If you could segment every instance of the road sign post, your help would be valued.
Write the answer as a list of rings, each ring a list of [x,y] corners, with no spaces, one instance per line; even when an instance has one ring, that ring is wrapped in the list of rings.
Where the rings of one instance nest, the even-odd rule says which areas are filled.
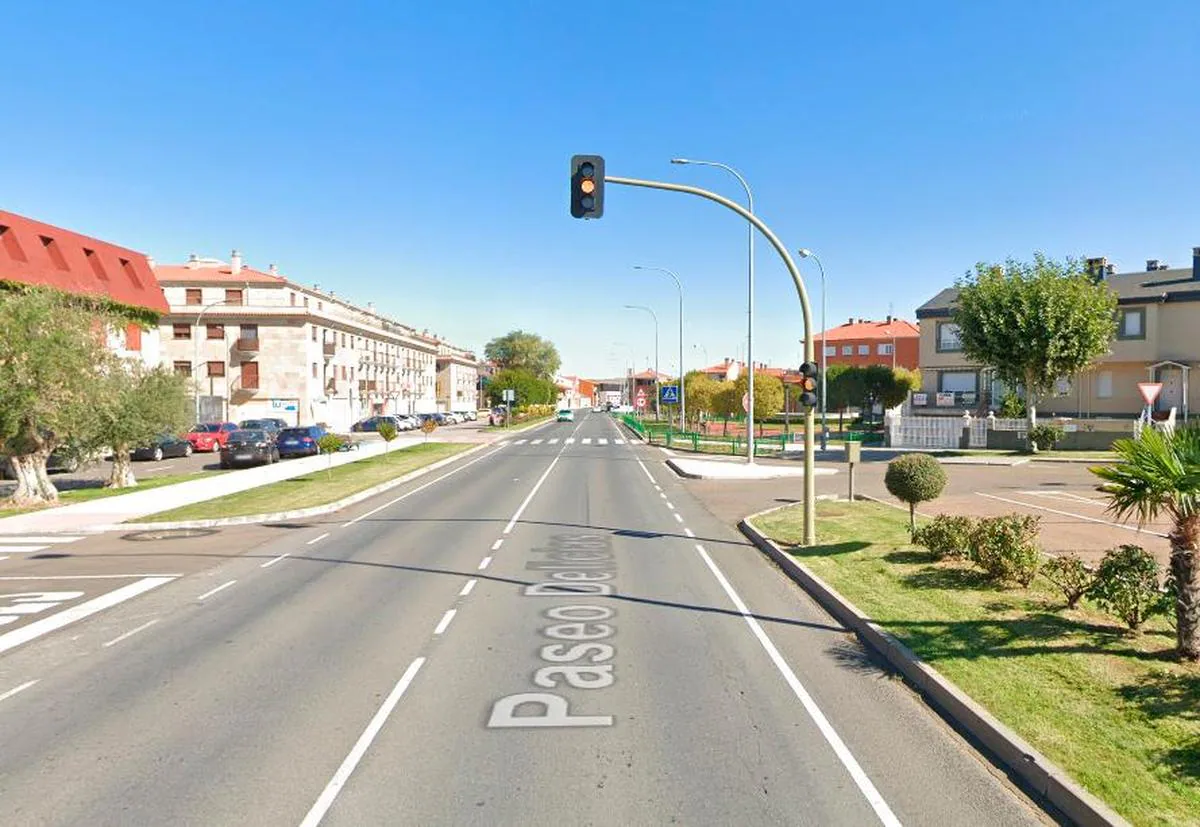
[[[1152,409],[1155,402],[1162,390],[1163,384],[1159,382],[1139,382],[1137,385],[1139,392],[1145,403],[1139,423],[1139,428],[1152,423]]]

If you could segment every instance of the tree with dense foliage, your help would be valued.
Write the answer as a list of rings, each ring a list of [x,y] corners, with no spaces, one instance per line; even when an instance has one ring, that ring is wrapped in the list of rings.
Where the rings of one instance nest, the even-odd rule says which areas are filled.
[[[1123,520],[1136,515],[1140,526],[1164,514],[1171,520],[1170,545],[1170,571],[1175,589],[1176,648],[1179,658],[1193,661],[1200,660],[1200,427],[1188,426],[1165,432],[1152,428],[1143,429],[1138,438],[1117,440],[1112,447],[1118,458],[1115,463],[1091,468],[1092,473],[1104,481],[1100,489],[1108,496],[1110,511]]]
[[[398,431],[395,425],[389,420],[382,420],[377,426],[377,432],[380,437],[385,442],[385,458],[390,449],[390,443],[398,437]]]
[[[0,452],[5,455],[18,485],[8,501],[20,507],[57,501],[58,492],[48,478],[45,462],[51,453],[87,430],[94,415],[95,390],[108,352],[103,339],[111,319],[97,314],[96,310],[55,291],[42,289],[0,290]]]
[[[503,405],[503,391],[508,389],[515,390],[516,400],[512,403],[514,407],[536,404],[555,404],[559,395],[559,388],[553,381],[539,377],[525,369],[511,368],[495,372],[488,384],[486,391],[492,405]]]
[[[553,343],[535,334],[520,330],[516,330],[487,342],[484,351],[485,358],[502,370],[509,369],[524,370],[541,379],[552,380],[562,363],[558,351]]]
[[[778,414],[783,410],[784,400],[784,393],[782,381],[778,377],[756,370],[755,375],[754,418],[761,430],[763,420]],[[741,400],[748,390],[748,372],[740,374],[735,382],[736,408],[737,413],[744,413]]]
[[[914,453],[903,456],[891,461],[885,474],[885,486],[890,494],[910,506],[910,531],[914,538],[917,536],[915,517],[916,504],[935,499],[941,494],[947,482],[944,470],[939,462],[931,455]]]
[[[827,367],[825,379],[827,399],[826,410],[837,410],[839,418],[839,431],[843,431],[843,421],[846,410],[855,405],[861,405],[866,392],[861,369],[845,364],[836,364]]]
[[[90,448],[106,447],[112,450],[113,464],[106,486],[117,488],[131,487],[137,485],[129,455],[135,448],[151,444],[159,435],[179,432],[186,426],[191,416],[187,380],[162,367],[147,368],[138,360],[124,360],[110,355],[94,388],[92,415],[84,442]]]
[[[689,418],[693,423],[699,422],[702,413],[709,415],[714,414],[714,402],[715,396],[719,389],[719,384],[707,375],[699,371],[692,371],[685,376],[686,405]]]
[[[1050,391],[1057,379],[1072,376],[1088,368],[1098,358],[1108,352],[1116,327],[1116,294],[1084,270],[1080,260],[1069,258],[1060,263],[1037,252],[1032,263],[1009,259],[1002,265],[981,263],[958,283],[958,294],[952,315],[965,357],[993,368],[997,377],[1010,387],[1024,387],[1031,429],[1034,423],[1037,396]]]
[[[737,391],[736,383],[732,381],[723,381],[715,384],[716,386],[712,400],[712,413],[723,420],[723,435],[728,435],[728,424],[730,419],[742,411],[741,402],[741,395]]]

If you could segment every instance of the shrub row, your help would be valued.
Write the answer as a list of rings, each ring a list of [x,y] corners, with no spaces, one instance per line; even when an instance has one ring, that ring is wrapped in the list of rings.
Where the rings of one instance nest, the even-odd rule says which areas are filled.
[[[1008,515],[976,520],[965,516],[939,515],[934,520],[918,529],[914,536],[914,542],[927,548],[935,559],[963,558],[977,565],[995,582],[1014,582],[1027,587],[1038,571],[1041,555],[1037,545],[1039,518],[1025,515]]]

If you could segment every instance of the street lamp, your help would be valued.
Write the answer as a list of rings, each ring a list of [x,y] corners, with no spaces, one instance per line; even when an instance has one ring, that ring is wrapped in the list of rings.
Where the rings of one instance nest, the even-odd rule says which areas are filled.
[[[747,462],[752,465],[755,460],[754,423],[754,368],[752,344],[753,338],[754,255],[754,241],[755,229],[752,223],[748,222],[748,260],[747,363],[749,372],[747,390]],[[679,158],[673,158],[670,163],[685,165],[696,165],[716,167],[724,170],[735,176],[744,188],[747,198],[747,208],[750,213],[754,212],[752,191],[743,176],[733,167],[720,162]]]
[[[686,407],[684,383],[684,296],[681,281],[673,271],[660,267],[634,265],[633,269],[637,270],[654,271],[666,274],[674,281],[679,293],[679,365],[678,370],[679,382],[680,432],[686,431]]]
[[[820,391],[821,403],[821,421],[822,425],[821,444],[822,452],[828,449],[828,431],[826,415],[826,372],[827,332],[825,315],[826,309],[826,284],[825,273],[820,258],[812,251],[806,248],[802,248],[797,251],[801,258],[814,258],[819,268],[822,288],[821,305],[821,325],[822,329],[821,340],[821,387]]]
[[[240,304],[240,302],[231,302],[227,299],[222,299],[210,303],[202,308],[198,314],[195,325],[193,371],[197,375],[195,381],[195,404],[194,408],[196,423],[200,422],[200,386],[198,373],[199,369],[199,348],[201,320],[207,311],[214,307],[233,303]],[[225,379],[228,388],[228,375]],[[222,336],[223,344],[226,338]]]
[[[642,310],[650,314],[654,321],[655,337],[655,358],[654,362],[655,380],[655,419],[661,419],[659,402],[660,392],[660,383],[658,349],[658,324],[657,317],[653,310],[647,306],[626,304],[624,307],[630,309]]]

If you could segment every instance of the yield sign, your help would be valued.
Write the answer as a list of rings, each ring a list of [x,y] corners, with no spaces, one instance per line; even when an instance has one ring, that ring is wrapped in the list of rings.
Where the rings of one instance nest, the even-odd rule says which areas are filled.
[[[646,395],[644,389],[638,389],[636,396],[636,407],[640,408],[644,408],[646,403]]]
[[[1139,382],[1137,385],[1139,391],[1147,406],[1152,406],[1162,390],[1163,384],[1155,382]]]

